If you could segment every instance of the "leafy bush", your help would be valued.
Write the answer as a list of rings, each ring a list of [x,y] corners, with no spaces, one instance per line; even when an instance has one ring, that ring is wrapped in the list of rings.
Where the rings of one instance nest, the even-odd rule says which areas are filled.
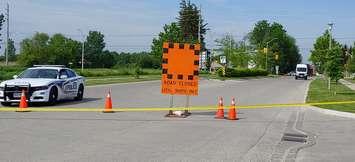
[[[18,75],[24,70],[26,69],[22,67],[12,66],[0,66],[0,80],[4,80],[13,79],[11,78],[15,75]]]
[[[244,77],[261,76],[267,76],[268,74],[269,73],[265,70],[259,69],[237,69],[227,68],[225,72],[225,77]],[[223,76],[223,72],[222,68],[221,68],[217,70],[217,74],[220,76]]]

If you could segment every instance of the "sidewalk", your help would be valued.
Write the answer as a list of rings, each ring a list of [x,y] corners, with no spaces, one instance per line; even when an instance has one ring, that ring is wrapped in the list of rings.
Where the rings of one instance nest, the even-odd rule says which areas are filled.
[[[355,90],[355,84],[350,82],[343,79],[340,79],[339,82],[351,89],[354,90]]]

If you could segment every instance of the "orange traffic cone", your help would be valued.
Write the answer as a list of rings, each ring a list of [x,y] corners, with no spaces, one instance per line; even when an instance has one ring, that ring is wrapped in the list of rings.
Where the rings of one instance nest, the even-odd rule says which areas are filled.
[[[20,103],[19,106],[19,108],[15,111],[18,112],[30,112],[29,108],[28,110],[28,105],[27,100],[25,95],[25,91],[23,90],[22,90]]]
[[[112,109],[112,103],[111,94],[111,90],[110,90],[107,95],[105,103],[105,108],[103,112],[106,113],[113,113],[114,111]]]
[[[232,98],[232,101],[231,106],[229,110],[228,116],[228,120],[238,120],[237,115],[236,109],[235,98]]]
[[[223,100],[223,99],[221,96],[219,99],[218,109],[216,115],[216,117],[214,118],[219,119],[224,119],[225,118],[224,115]]]

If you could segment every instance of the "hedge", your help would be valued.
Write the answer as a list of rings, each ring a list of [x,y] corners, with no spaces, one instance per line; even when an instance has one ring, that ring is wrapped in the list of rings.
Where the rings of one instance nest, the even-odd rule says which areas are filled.
[[[239,69],[227,68],[225,73],[225,77],[245,77],[262,76],[267,76],[269,74],[266,70],[260,69]],[[217,72],[219,76],[223,76],[223,72],[222,69],[219,69]]]
[[[138,72],[140,76],[141,75],[157,75],[161,74],[161,70],[157,69],[145,69],[127,68],[123,68],[119,69],[84,69],[84,71],[82,71],[79,69],[74,70],[80,75],[84,76],[85,77],[97,77],[112,76],[131,75],[137,75]]]

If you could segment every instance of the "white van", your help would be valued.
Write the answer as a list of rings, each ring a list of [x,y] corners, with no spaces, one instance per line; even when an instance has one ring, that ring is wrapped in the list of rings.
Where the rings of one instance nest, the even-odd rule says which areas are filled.
[[[303,78],[301,79],[307,80],[308,76],[308,68],[306,64],[297,64],[296,68],[295,79],[297,80],[299,78]]]

